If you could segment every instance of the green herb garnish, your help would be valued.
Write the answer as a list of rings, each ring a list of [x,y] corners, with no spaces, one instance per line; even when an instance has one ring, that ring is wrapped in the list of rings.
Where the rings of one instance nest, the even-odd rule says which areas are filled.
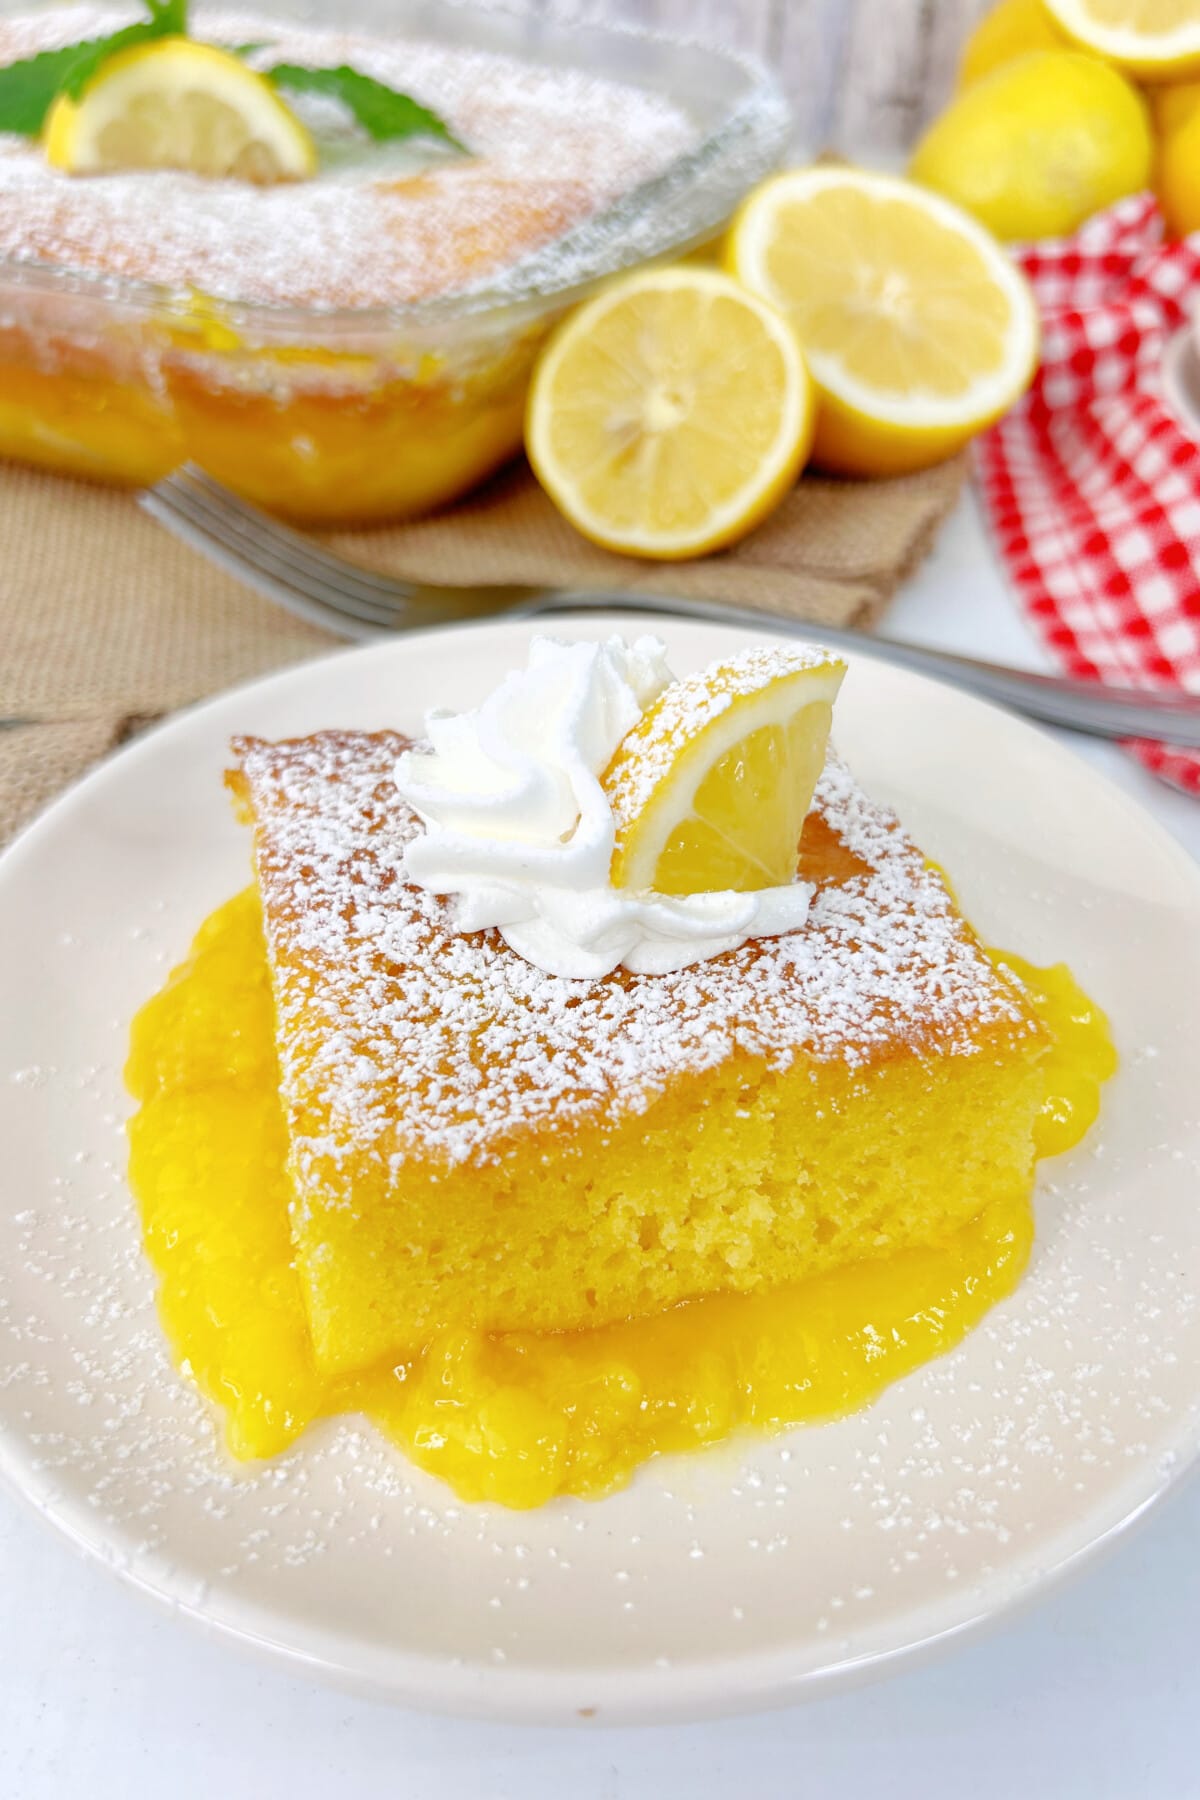
[[[148,16],[110,35],[51,50],[0,68],[0,132],[39,136],[54,101],[63,93],[75,101],[109,57],[134,45],[166,37],[188,35],[188,0],[144,0]],[[460,152],[466,149],[438,115],[409,96],[344,64],[332,69],[282,63],[263,71],[265,78],[281,90],[325,95],[341,103],[367,134],[377,143],[421,135],[439,141]],[[230,47],[232,54],[246,55],[269,46],[255,43]]]
[[[262,72],[273,85],[288,91],[325,95],[340,102],[374,141],[389,141],[417,135],[440,140],[459,151],[466,149],[451,133],[442,119],[414,99],[346,65],[317,68],[280,63]]]
[[[115,53],[141,43],[168,36],[186,35],[188,0],[145,0],[149,16],[95,43],[88,52],[72,63],[63,80],[62,89],[72,100],[77,100],[102,63]]]
[[[187,0],[145,0],[149,17],[105,36],[50,50],[0,68],[0,131],[33,136],[40,134],[53,101],[64,92],[75,100],[101,64],[114,54],[129,47],[161,37],[186,34]]]

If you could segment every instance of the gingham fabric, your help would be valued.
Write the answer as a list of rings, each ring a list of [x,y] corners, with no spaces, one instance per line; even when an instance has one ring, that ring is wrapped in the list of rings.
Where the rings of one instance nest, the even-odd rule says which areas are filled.
[[[976,447],[976,476],[1002,562],[1031,623],[1057,660],[1073,675],[1130,686],[1178,685],[1200,693],[1200,447],[1179,425],[1163,400],[1159,373],[1162,351],[1200,297],[1200,237],[1164,245],[1162,220],[1153,196],[1139,194],[1094,217],[1073,238],[1023,247],[1017,254],[1034,287],[1042,318],[1042,361],[1032,391]],[[1128,746],[1151,770],[1193,794],[1200,794],[1200,755],[1137,739]]]

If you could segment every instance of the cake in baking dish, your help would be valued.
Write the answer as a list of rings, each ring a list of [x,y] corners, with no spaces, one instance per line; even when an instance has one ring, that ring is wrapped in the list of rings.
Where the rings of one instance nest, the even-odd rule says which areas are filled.
[[[266,185],[165,170],[78,176],[52,166],[35,138],[0,132],[0,455],[81,476],[142,487],[190,460],[250,500],[306,522],[376,521],[421,513],[463,493],[520,449],[528,377],[554,311],[505,305],[511,276],[538,292],[570,286],[578,227],[596,254],[590,223],[694,147],[697,126],[667,97],[581,69],[546,67],[464,42],[450,46],[389,30],[379,35],[193,8],[192,34],[215,44],[261,44],[252,65],[350,66],[407,94],[435,112],[469,151],[464,156],[422,139],[373,144],[324,97],[296,98],[322,153],[315,177]],[[70,4],[0,15],[0,67],[121,27],[137,9]],[[472,289],[463,307],[419,311]],[[478,15],[465,8],[455,28],[465,38]]]
[[[835,757],[828,762],[801,840],[801,871],[817,888],[804,931],[759,939],[671,974],[571,980],[546,974],[513,953],[494,932],[456,933],[445,902],[405,882],[399,863],[417,824],[392,779],[405,739],[392,733],[325,732],[279,744],[239,738],[231,783],[252,826],[274,1001],[291,1189],[291,1225],[317,1365],[335,1373],[413,1354],[438,1331],[565,1331],[659,1311],[694,1295],[765,1290],[863,1259],[941,1240],[992,1204],[1029,1194],[1048,1037],[1020,984],[985,954],[941,879],[886,809],[869,800]]]
[[[661,97],[578,70],[551,69],[480,49],[433,43],[398,31],[379,36],[286,24],[276,18],[200,8],[192,19],[192,35],[215,44],[258,44],[258,61],[322,67],[345,63],[410,95],[442,118],[470,153],[452,156],[420,139],[379,146],[347,134],[330,102],[304,102],[326,151],[316,178],[267,186],[169,171],[134,172],[84,180],[52,168],[36,140],[0,133],[0,256],[149,282],[215,299],[331,308],[389,306],[446,294],[498,273],[665,167],[691,142],[695,130],[681,111]],[[0,17],[0,67],[55,47],[101,36],[134,17],[134,9],[71,5]]]

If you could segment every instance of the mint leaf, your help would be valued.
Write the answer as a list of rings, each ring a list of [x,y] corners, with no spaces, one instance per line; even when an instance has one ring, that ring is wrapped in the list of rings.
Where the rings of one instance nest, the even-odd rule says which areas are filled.
[[[34,136],[40,133],[47,113],[62,88],[72,66],[82,55],[107,46],[109,39],[102,38],[47,51],[0,68],[0,131]]]
[[[76,99],[101,63],[118,50],[157,37],[187,33],[187,0],[146,0],[150,17],[109,35],[50,50],[0,68],[0,131],[32,136],[39,135],[54,99],[64,91]]]
[[[265,71],[266,77],[276,86],[296,92],[322,94],[341,102],[373,140],[384,141],[420,136],[435,138],[464,153],[466,149],[437,115],[410,97],[346,65],[330,68],[311,68],[299,65],[279,64]]]
[[[186,36],[188,0],[145,0],[151,17],[127,27],[94,45],[71,66],[64,78],[61,91],[76,101],[103,63],[116,52],[138,44],[169,36]]]

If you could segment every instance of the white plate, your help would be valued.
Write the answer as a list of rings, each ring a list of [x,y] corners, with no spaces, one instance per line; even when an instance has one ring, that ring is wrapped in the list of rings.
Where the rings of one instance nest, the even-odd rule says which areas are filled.
[[[856,658],[838,705],[837,740],[870,789],[895,804],[920,842],[949,869],[984,936],[1045,962],[1065,956],[1112,1017],[1123,1060],[1096,1135],[1072,1155],[1043,1167],[1034,1264],[1020,1288],[954,1353],[890,1389],[869,1411],[838,1423],[645,1467],[629,1490],[597,1503],[564,1501],[527,1515],[462,1504],[355,1420],[325,1423],[279,1460],[247,1473],[223,1460],[206,1409],[165,1357],[124,1175],[122,1064],[130,1015],[184,951],[202,916],[248,879],[248,846],[220,787],[231,732],[285,735],[328,726],[416,726],[426,703],[471,704],[524,655],[527,627],[500,625],[431,634],[324,660],[220,698],[147,737],[66,796],[0,862],[0,1468],[53,1525],[143,1590],[219,1633],[325,1677],[420,1705],[521,1719],[652,1719],[785,1702],[884,1671],[1023,1600],[1098,1549],[1163,1493],[1200,1448],[1200,1100],[1195,1033],[1200,1011],[1200,874],[1157,825],[1083,764],[1013,718],[925,680]],[[661,623],[680,672],[745,642],[727,629]],[[615,615],[562,635],[644,627]]]

